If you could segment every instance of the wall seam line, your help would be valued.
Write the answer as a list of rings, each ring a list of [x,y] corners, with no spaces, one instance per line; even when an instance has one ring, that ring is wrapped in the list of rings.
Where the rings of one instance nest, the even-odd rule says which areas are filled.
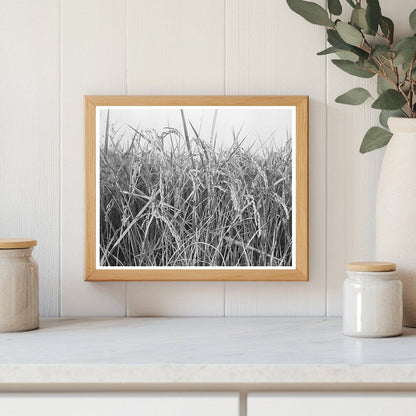
[[[62,42],[63,38],[62,33],[62,27],[63,1],[59,0],[59,93],[59,155],[59,216],[59,262],[58,297],[58,316],[62,318],[62,300],[63,292],[62,288],[63,276],[63,240],[62,236],[63,220],[63,142],[62,119],[62,67],[63,69],[62,60]]]
[[[223,51],[224,57],[224,72],[223,91],[224,95],[227,95],[227,0],[224,0],[224,11],[223,9],[224,15],[224,53]],[[226,301],[227,295],[227,282],[223,281],[223,317],[227,317],[227,311],[226,307],[227,303]]]
[[[224,84],[223,82],[224,95],[227,95],[227,0],[224,0]]]
[[[329,130],[328,121],[328,105],[329,101],[328,97],[329,89],[329,69],[328,71],[329,62],[328,55],[324,58],[326,59],[325,72],[325,139],[325,252],[324,256],[325,262],[324,268],[325,276],[325,317],[328,317],[328,305],[329,301],[328,286],[328,246],[329,242],[328,221],[329,204],[328,193],[329,186],[328,177],[328,134]],[[327,45],[326,38],[325,36],[324,49]]]
[[[129,29],[128,26],[128,0],[125,0],[125,93],[127,96],[129,92],[128,89],[128,38]],[[128,315],[128,287],[129,283],[128,282],[124,282],[125,293],[124,296],[125,300],[124,307],[124,316],[127,317]]]

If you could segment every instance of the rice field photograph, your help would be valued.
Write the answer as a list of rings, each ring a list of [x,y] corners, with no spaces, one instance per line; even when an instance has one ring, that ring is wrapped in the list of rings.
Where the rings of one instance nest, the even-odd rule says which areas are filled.
[[[273,106],[101,106],[97,108],[96,133],[97,187],[97,262],[101,268],[287,268],[294,265],[294,220],[295,192],[294,187],[295,107]]]

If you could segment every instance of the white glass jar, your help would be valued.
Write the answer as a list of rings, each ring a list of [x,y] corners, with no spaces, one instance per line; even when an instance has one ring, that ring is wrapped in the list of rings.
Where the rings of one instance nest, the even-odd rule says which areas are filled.
[[[397,276],[395,263],[373,262],[362,262],[360,263],[348,263],[347,269],[348,278],[344,281],[343,294],[343,333],[348,336],[363,337],[386,337],[397,336],[402,333],[402,319],[403,315],[402,298],[402,284]]]
[[[33,248],[36,244],[36,240],[0,240],[0,332],[10,332],[25,331],[35,329],[39,327],[39,310],[38,265],[31,255]]]

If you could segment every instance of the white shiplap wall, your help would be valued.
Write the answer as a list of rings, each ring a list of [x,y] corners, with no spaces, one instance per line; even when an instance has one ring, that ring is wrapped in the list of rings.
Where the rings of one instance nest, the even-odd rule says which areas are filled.
[[[30,236],[40,240],[35,253],[41,268],[41,312],[43,316],[134,315],[209,315],[337,315],[341,313],[341,285],[344,278],[343,265],[347,260],[371,258],[373,254],[375,193],[382,150],[362,157],[358,152],[361,137],[374,120],[375,114],[365,107],[351,108],[334,104],[334,97],[354,86],[364,84],[341,72],[315,53],[325,47],[324,29],[309,24],[289,10],[284,0],[0,0],[2,15],[0,26],[2,63],[0,73],[0,120],[2,127],[0,138],[0,235],[5,236]],[[305,94],[310,96],[310,279],[307,283],[215,282],[179,282],[87,283],[83,281],[84,254],[83,141],[83,96],[89,94],[221,94]],[[407,18],[414,5],[414,0],[381,1],[384,12],[395,19],[397,34],[407,34]]]
[[[0,129],[0,236],[5,237],[32,237],[37,239],[39,246],[34,252],[42,272],[40,283],[40,292],[41,314],[53,316],[59,314],[60,282],[60,123],[59,99],[60,95],[60,12],[60,4],[55,0],[21,1],[11,0],[0,0],[0,61]]]

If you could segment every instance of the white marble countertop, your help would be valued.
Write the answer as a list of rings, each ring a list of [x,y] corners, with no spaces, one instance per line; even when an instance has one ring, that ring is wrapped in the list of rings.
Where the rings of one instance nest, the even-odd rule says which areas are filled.
[[[40,330],[29,332],[0,335],[0,387],[59,383],[68,384],[118,385],[175,386],[244,386],[303,386],[366,385],[370,386],[399,385],[416,388],[416,329],[405,328],[402,337],[379,339],[360,339],[342,336],[342,319],[324,318],[113,318],[104,319],[90,318],[86,319],[58,319],[42,320]]]

